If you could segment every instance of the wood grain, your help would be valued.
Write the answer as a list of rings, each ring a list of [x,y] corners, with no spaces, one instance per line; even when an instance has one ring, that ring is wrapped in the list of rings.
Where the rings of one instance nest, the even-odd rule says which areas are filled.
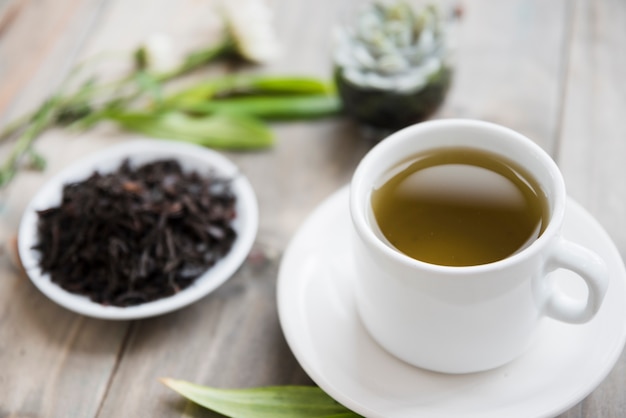
[[[0,121],[18,116],[30,110],[55,90],[73,66],[84,42],[100,14],[104,1],[65,0],[61,1],[48,0],[36,1],[24,1],[9,3],[4,31],[0,36],[0,78],[2,82],[0,86]]]
[[[0,285],[0,416],[25,417],[95,416],[117,359],[119,349],[126,333],[127,324],[99,321],[81,317],[66,311],[43,297],[22,274],[15,270],[5,254],[0,261],[1,276]],[[44,2],[10,2],[0,43],[0,122],[29,110],[49,94],[67,73],[99,10],[100,2],[80,1]],[[10,196],[3,194],[2,209],[2,242],[16,230],[20,209],[11,203],[30,197],[35,188],[9,189]]]
[[[253,253],[235,276],[215,292],[188,308],[161,317],[131,322],[99,321],[75,315],[48,301],[10,262],[5,252],[0,259],[0,417],[216,417],[184,400],[157,381],[159,377],[171,377],[224,387],[311,383],[287,347],[278,322],[275,299],[276,277],[281,255],[299,226],[320,201],[347,182],[361,157],[372,145],[355,125],[344,118],[331,118],[319,121],[275,124],[277,146],[266,152],[224,153],[238,164],[256,190],[260,208],[260,228]],[[625,177],[626,126],[621,120],[626,112],[626,90],[621,79],[626,71],[626,4],[621,0],[501,0],[464,0],[464,19],[459,23],[455,81],[448,99],[436,117],[469,117],[501,123],[529,136],[556,157],[564,172],[572,196],[592,212],[610,232],[624,256],[626,248],[626,187],[621,179]],[[107,78],[129,67],[128,53],[155,32],[169,33],[182,53],[202,45],[219,35],[220,22],[215,11],[215,1],[123,0],[0,0],[0,124],[32,108],[55,89],[76,62],[111,51],[110,64],[97,67]],[[243,69],[276,74],[330,76],[332,67],[332,27],[339,18],[341,1],[271,0],[284,50],[282,58],[266,66]],[[4,241],[15,233],[23,208],[37,188],[51,175],[84,154],[133,137],[105,125],[78,135],[55,129],[42,137],[38,146],[51,163],[45,173],[24,173],[1,195],[0,238]],[[562,418],[619,417],[626,408],[626,361],[623,357],[606,381],[587,399],[564,414]],[[199,72],[193,77],[200,78],[231,69],[219,66],[214,72]]]
[[[626,156],[626,125],[623,120],[626,113],[626,87],[623,80],[626,73],[626,3],[619,0],[576,0],[573,22],[568,74],[561,134],[559,145],[558,162],[564,174],[569,194],[595,216],[616,243],[623,258],[626,254],[626,166],[623,161]],[[584,401],[562,417],[569,418],[598,417],[603,418],[623,416],[626,410],[626,359],[623,354],[617,365],[605,381]]]
[[[482,119],[504,125],[528,136],[549,152],[553,149],[556,138],[560,107],[565,52],[570,14],[570,2],[530,0],[506,1],[471,0],[462,2],[464,13],[457,32],[458,44],[454,84],[442,114],[445,117],[462,117]]]

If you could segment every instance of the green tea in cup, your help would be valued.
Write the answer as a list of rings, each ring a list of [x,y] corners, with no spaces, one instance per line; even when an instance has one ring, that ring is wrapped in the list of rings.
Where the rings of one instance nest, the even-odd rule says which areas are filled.
[[[522,168],[502,157],[486,151],[461,147],[444,147],[415,155],[388,172],[381,184],[372,192],[372,209],[380,232],[392,247],[413,258],[428,263],[446,266],[469,266],[491,263],[508,257],[525,248],[540,236],[548,222],[548,202],[545,194],[535,179]]]

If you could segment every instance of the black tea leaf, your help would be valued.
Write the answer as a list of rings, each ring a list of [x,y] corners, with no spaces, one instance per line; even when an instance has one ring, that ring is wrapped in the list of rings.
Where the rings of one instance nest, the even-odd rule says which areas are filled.
[[[195,280],[229,252],[237,234],[231,224],[236,216],[236,197],[231,189],[231,180],[211,174],[203,176],[194,171],[185,172],[176,160],[158,160],[135,168],[126,159],[115,172],[107,174],[94,173],[84,181],[64,185],[61,204],[38,212],[38,242],[33,248],[41,253],[40,266],[43,273],[48,273],[52,281],[70,292],[85,295],[93,301],[104,305],[125,306],[137,305],[170,296],[191,285]]]

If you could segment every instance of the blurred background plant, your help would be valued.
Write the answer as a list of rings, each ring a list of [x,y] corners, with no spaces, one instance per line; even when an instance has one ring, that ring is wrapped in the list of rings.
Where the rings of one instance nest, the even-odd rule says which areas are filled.
[[[437,110],[444,100],[452,80],[451,43],[449,37],[449,27],[460,14],[460,10],[454,10],[451,15],[446,16],[434,5],[416,5],[403,1],[379,1],[356,2],[356,10],[350,10],[336,31],[334,57],[335,68],[334,75],[338,91],[346,113],[362,124],[380,130],[382,135],[428,118]]]
[[[99,82],[94,74],[85,75],[95,62],[88,61],[77,66],[58,90],[32,112],[8,123],[0,132],[0,142],[12,141],[9,153],[0,166],[0,187],[6,186],[21,168],[44,169],[46,159],[35,150],[34,143],[43,132],[55,126],[85,130],[102,121],[110,121],[125,129],[150,136],[191,142],[210,147],[245,150],[269,147],[273,141],[273,134],[265,121],[272,120],[317,118],[337,113],[340,107],[332,82],[311,77],[255,75],[236,73],[228,75],[207,77],[181,90],[171,92],[168,87],[171,82],[212,63],[225,60],[231,60],[262,64],[278,56],[280,47],[273,25],[271,11],[262,0],[231,0],[220,2],[225,31],[219,41],[178,58],[172,41],[166,35],[157,34],[150,37],[127,58],[134,60],[132,70],[115,81]]]

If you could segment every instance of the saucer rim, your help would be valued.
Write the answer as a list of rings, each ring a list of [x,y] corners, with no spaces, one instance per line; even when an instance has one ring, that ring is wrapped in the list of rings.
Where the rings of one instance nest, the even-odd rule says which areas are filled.
[[[286,293],[290,278],[286,271],[293,254],[302,250],[295,247],[301,245],[302,237],[310,234],[311,226],[323,222],[324,218],[332,215],[332,210],[338,211],[341,199],[348,205],[349,185],[341,188],[322,201],[310,214],[300,226],[289,243],[284,253],[278,273],[277,290],[277,296],[279,320],[287,342],[297,360],[312,380],[337,401],[356,412],[370,418],[389,418],[374,410],[362,402],[342,393],[324,374],[323,370],[318,366],[314,366],[312,361],[306,354],[306,350],[300,350],[301,340],[298,336],[299,332],[292,332],[290,327],[294,326],[289,307],[292,296]],[[626,321],[622,321],[620,337],[615,340],[611,350],[607,350],[601,371],[580,390],[571,394],[566,402],[559,403],[535,418],[555,416],[568,410],[577,404],[590,394],[604,381],[619,359],[626,343]],[[612,239],[598,221],[578,203],[568,196],[566,205],[568,212],[573,208],[583,217],[590,228],[599,230],[612,253],[610,257],[614,264],[619,260],[619,272],[614,275],[622,282],[621,290],[626,297],[626,289],[623,285],[626,281],[626,270],[621,256]],[[458,417],[468,417],[473,415],[462,414]],[[405,363],[406,368],[413,367]],[[621,291],[617,288],[614,292]],[[371,344],[375,344],[372,339]]]

